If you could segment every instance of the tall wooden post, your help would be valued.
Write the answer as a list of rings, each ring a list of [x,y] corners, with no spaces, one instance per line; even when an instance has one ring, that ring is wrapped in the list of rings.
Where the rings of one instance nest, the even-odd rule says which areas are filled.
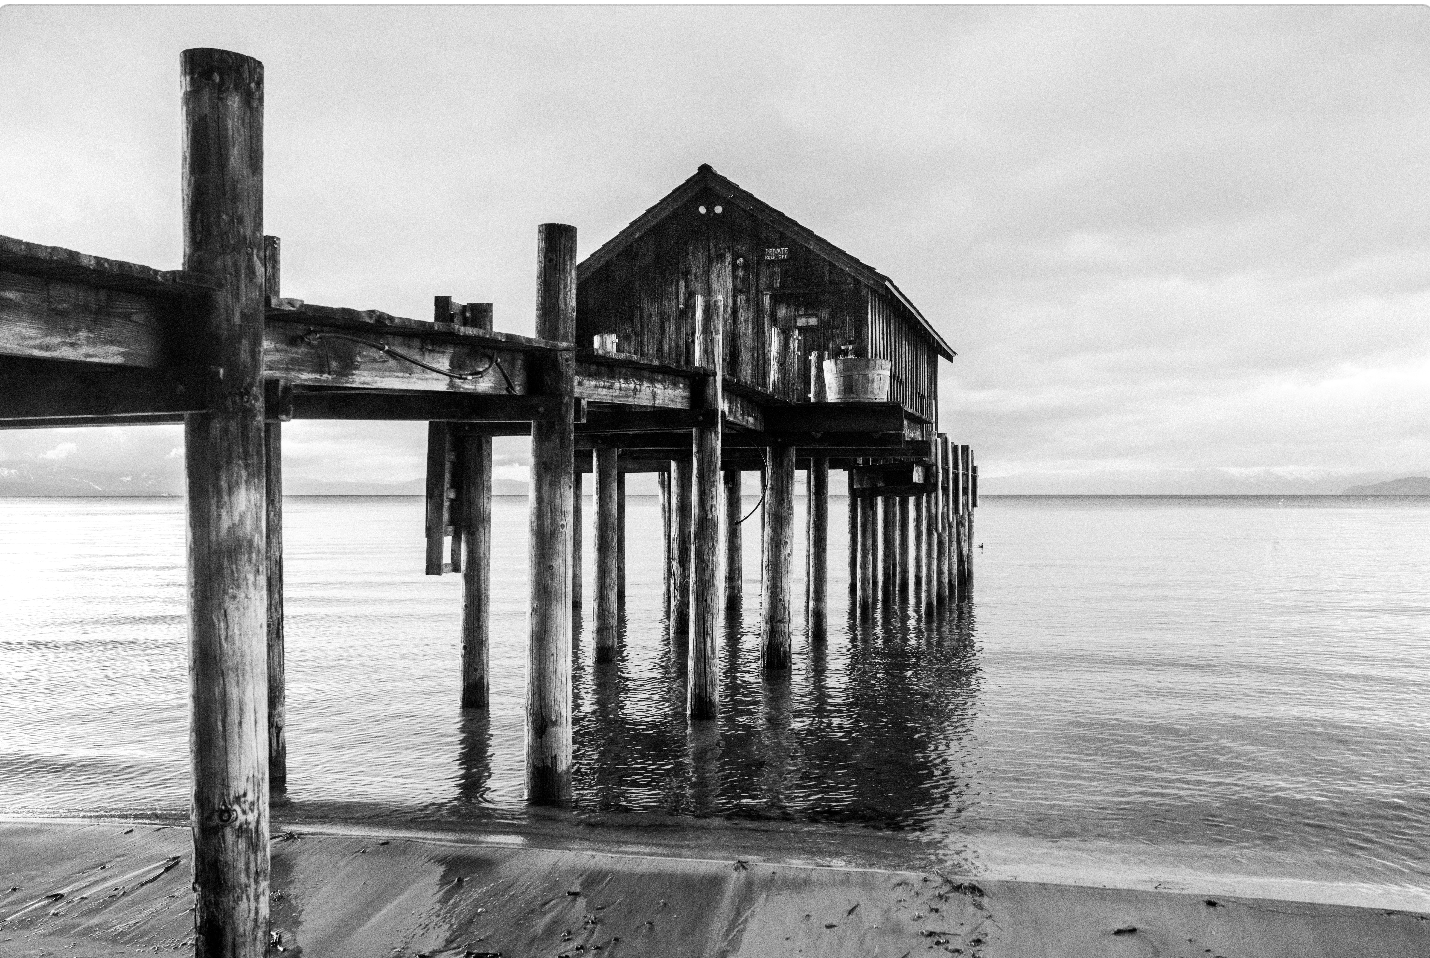
[[[674,461],[672,473],[672,503],[674,513],[672,519],[672,565],[668,572],[671,582],[671,600],[670,627],[672,637],[683,641],[689,637],[691,564],[691,542],[693,518],[693,470],[690,452],[681,452]]]
[[[958,465],[958,503],[959,507],[958,522],[958,557],[957,574],[959,601],[964,602],[969,599],[969,566],[971,559],[971,551],[969,514],[971,510],[971,458],[970,447],[966,445],[957,445],[956,450]]]
[[[860,553],[859,560],[860,570],[859,605],[860,615],[866,618],[872,614],[876,599],[877,577],[877,545],[878,537],[876,506],[877,499],[869,495],[863,495],[857,501],[860,531]]]
[[[616,480],[616,521],[617,535],[616,552],[617,574],[617,605],[618,613],[624,611],[626,604],[626,587],[627,583],[626,564],[626,476],[624,472],[618,470]]]
[[[205,412],[187,415],[184,428],[187,496],[193,859],[197,956],[261,958],[267,951],[269,924],[269,821],[267,591],[265,527],[265,448],[262,351],[264,316],[263,227],[263,66],[256,60],[219,49],[191,49],[182,53],[184,269],[212,277],[220,286],[201,307],[187,313],[186,337],[194,384],[205,403]]]
[[[738,470],[726,470],[724,474],[725,514],[725,594],[727,622],[737,622],[742,614],[743,598],[743,526],[742,473]]]
[[[462,644],[462,683],[461,704],[462,708],[485,709],[489,704],[490,572],[491,544],[492,437],[468,428],[456,433],[460,482],[458,491],[460,524],[453,534],[461,538],[463,589]],[[486,331],[492,330],[492,311],[469,305],[456,317],[459,325]]]
[[[898,553],[897,506],[893,498],[884,496],[879,499],[881,512],[882,594],[886,608],[891,608],[897,594],[898,563],[897,558]]]
[[[807,492],[806,607],[805,611],[808,634],[812,642],[823,642],[826,637],[828,516],[828,485],[829,467],[827,458],[814,457],[808,470]]]
[[[693,720],[714,719],[718,712],[719,678],[718,640],[724,605],[721,541],[721,435],[723,330],[729,319],[724,298],[716,297],[708,303],[697,297],[695,308],[696,352],[694,366],[705,373],[700,401],[701,418],[693,437],[693,481],[692,558],[690,586],[691,638],[688,672],[688,714]]]
[[[489,650],[492,454],[491,436],[462,430],[457,437],[461,468],[460,503],[461,527],[453,532],[463,539],[462,674],[461,707],[484,710],[489,704]]]
[[[946,606],[949,598],[948,561],[949,556],[947,478],[947,465],[944,445],[945,437],[941,434],[935,436],[932,452],[935,483],[933,529],[936,540],[932,574],[936,607],[941,608]]]
[[[852,470],[846,470],[846,484],[848,554],[847,558],[848,572],[848,583],[850,606],[852,610],[857,610],[859,590],[859,553],[861,549],[857,500],[853,497],[853,487]]]
[[[948,544],[946,568],[942,571],[947,581],[948,598],[951,605],[960,602],[958,568],[961,545],[960,530],[960,511],[958,460],[956,447],[945,436],[942,446],[944,470],[944,489],[946,502],[945,517]]]
[[[561,803],[569,799],[571,783],[572,481],[574,450],[574,350],[566,349],[551,358],[540,379],[541,392],[556,399],[554,414],[532,423],[532,474],[530,527],[530,629],[526,718],[527,744],[526,780],[528,801],[543,804]],[[538,286],[536,332],[539,337],[568,344],[574,343],[576,302],[576,228],[563,224],[542,224],[538,233]]]
[[[909,524],[910,515],[909,500],[908,496],[898,496],[895,502],[896,512],[896,544],[897,593],[900,599],[908,597],[910,583]]]
[[[790,583],[793,554],[793,530],[795,451],[791,445],[770,446],[767,471],[765,544],[763,566],[763,663],[766,671],[782,671],[791,668],[791,622]]]
[[[619,644],[618,559],[618,523],[617,478],[619,474],[619,451],[615,446],[599,445],[594,452],[596,483],[595,586],[595,629],[597,662],[614,662]]]
[[[583,603],[583,476],[573,465],[572,526],[572,597],[573,617],[579,619]],[[576,633],[573,627],[573,642]]]
[[[970,600],[973,587],[974,571],[974,520],[978,502],[978,467],[975,461],[970,447],[969,455],[970,471],[970,483],[969,506],[967,516],[967,540],[969,544],[969,557],[967,569],[967,577],[966,592]]]
[[[663,592],[662,607],[665,611],[668,621],[671,614],[672,602],[670,572],[673,560],[672,505],[670,468],[668,462],[657,474],[657,479],[660,498],[662,525],[662,551],[663,555],[662,570]]]
[[[916,608],[922,608],[926,591],[927,578],[926,547],[926,494],[918,493],[912,498],[911,531],[912,540],[911,557],[912,568],[911,599]]]
[[[282,433],[282,425],[276,411],[265,408],[265,514],[267,617],[268,744],[271,801],[280,801],[286,792],[286,688],[284,632]],[[264,289],[265,303],[281,297],[281,251],[279,237],[263,236]]]

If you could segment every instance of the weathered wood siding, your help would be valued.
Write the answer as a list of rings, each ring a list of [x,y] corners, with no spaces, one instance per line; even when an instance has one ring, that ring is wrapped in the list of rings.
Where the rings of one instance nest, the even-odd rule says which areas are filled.
[[[852,337],[860,354],[893,361],[892,397],[914,413],[931,419],[936,405],[936,352],[931,341],[905,309],[883,290],[878,290],[727,201],[711,194],[696,198],[646,232],[578,285],[577,348],[590,348],[596,335],[617,334],[619,351],[650,361],[689,369],[694,359],[693,303],[696,296],[723,297],[730,305],[722,359],[723,372],[741,383],[793,402],[807,402],[811,385],[810,352],[834,354]]]

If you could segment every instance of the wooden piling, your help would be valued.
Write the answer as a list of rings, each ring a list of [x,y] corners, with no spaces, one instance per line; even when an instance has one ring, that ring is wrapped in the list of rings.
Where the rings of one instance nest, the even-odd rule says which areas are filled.
[[[583,484],[582,473],[575,470],[573,464],[572,527],[572,596],[573,618],[579,619],[583,603]],[[577,632],[573,627],[573,642]]]
[[[949,573],[951,541],[950,533],[949,468],[946,438],[941,434],[936,436],[933,450],[936,485],[937,505],[934,521],[937,539],[936,548],[936,563],[933,571],[935,582],[937,608],[944,609],[950,602],[950,578]]]
[[[461,708],[484,709],[489,707],[489,646],[492,466],[492,445],[490,436],[464,430],[457,437],[461,465],[459,494],[462,520],[461,528],[453,531],[462,538],[464,557],[462,570],[463,592],[461,646],[462,650],[462,677]]]
[[[943,460],[945,464],[945,491],[947,502],[945,520],[947,524],[948,554],[944,574],[948,582],[948,597],[950,604],[956,604],[961,600],[959,571],[961,543],[960,530],[960,483],[957,447],[945,437],[942,447]]]
[[[897,594],[898,564],[897,557],[898,553],[897,508],[894,498],[885,496],[879,498],[881,517],[881,594],[887,609],[892,607]]]
[[[690,594],[691,638],[688,672],[688,714],[693,721],[716,718],[719,693],[718,650],[724,604],[721,543],[721,435],[723,330],[728,321],[725,299],[716,296],[707,303],[698,297],[695,306],[696,349],[694,367],[706,373],[700,396],[700,422],[693,434],[693,499]]]
[[[859,567],[860,582],[858,604],[861,617],[867,618],[872,614],[875,603],[877,583],[877,548],[878,534],[876,516],[876,499],[866,495],[857,499],[860,544]]]
[[[922,496],[924,503],[925,581],[922,596],[925,617],[930,618],[936,614],[938,605],[937,573],[938,547],[937,517],[938,513],[938,498],[936,490],[931,490]]]
[[[672,463],[672,561],[667,573],[671,584],[670,632],[673,638],[683,641],[689,637],[691,563],[691,542],[693,518],[693,470],[690,452],[684,450]]]
[[[271,800],[278,801],[286,791],[286,687],[284,634],[282,428],[279,411],[265,408],[265,521],[267,610],[268,744]],[[279,237],[263,236],[265,302],[281,297],[281,262]]]
[[[766,515],[763,569],[763,608],[762,621],[763,663],[765,671],[784,671],[791,667],[791,627],[790,582],[793,553],[793,530],[795,451],[791,445],[769,446],[766,487]]]
[[[807,631],[811,642],[823,642],[826,637],[828,515],[828,486],[829,466],[827,458],[813,457],[808,472],[806,503],[807,507],[806,590],[806,619]]]
[[[263,232],[263,66],[256,60],[219,49],[191,49],[182,53],[184,269],[216,280],[219,288],[186,315],[185,343],[194,384],[206,407],[185,417],[188,556],[194,917],[196,955],[259,958],[268,950],[269,826],[267,587],[265,492],[266,485],[262,350],[264,319]]]
[[[562,803],[569,799],[571,784],[571,625],[572,483],[574,448],[574,351],[567,349],[552,357],[540,372],[540,392],[556,400],[552,416],[532,422],[532,473],[530,523],[530,629],[526,718],[527,744],[526,784],[528,801],[541,804]],[[576,303],[576,228],[563,224],[542,224],[538,232],[538,285],[536,333],[541,338],[570,344],[574,342]]]
[[[896,511],[896,551],[897,589],[898,597],[902,600],[908,596],[910,585],[909,524],[910,516],[909,497],[900,495],[895,501]]]
[[[972,464],[970,447],[966,445],[958,445],[957,450],[959,465],[959,513],[958,536],[960,546],[958,552],[958,581],[959,601],[968,602],[971,582],[971,519],[972,487]]]
[[[846,470],[847,506],[847,531],[848,545],[847,566],[849,598],[851,610],[857,610],[859,589],[859,554],[861,549],[859,530],[858,505],[853,495],[852,470]]]
[[[738,622],[742,614],[743,598],[743,526],[742,473],[738,470],[725,470],[724,475],[725,515],[725,597],[727,622]]]
[[[623,613],[626,605],[626,589],[627,583],[626,564],[626,474],[618,470],[616,481],[616,515],[617,537],[616,552],[617,574],[617,604],[618,614]]]
[[[911,539],[910,560],[912,568],[912,576],[910,588],[911,601],[918,607],[922,606],[926,589],[926,498],[924,494],[917,494],[912,498],[910,524]]]
[[[674,551],[672,524],[672,493],[670,469],[668,463],[656,474],[660,498],[662,525],[662,551],[663,555],[662,570],[663,593],[662,606],[669,622],[672,608],[671,578],[670,573],[673,561]]]
[[[596,479],[595,581],[594,585],[596,656],[597,663],[615,661],[619,642],[618,561],[617,551],[619,543],[618,528],[617,480],[619,473],[619,450],[612,446],[601,445],[594,450]]]
[[[462,650],[462,681],[461,704],[462,708],[485,709],[489,706],[490,585],[492,469],[492,437],[468,427],[455,435],[458,458],[457,474],[460,478],[458,494],[460,524],[453,536],[461,540],[461,548],[452,550],[454,555],[462,554],[463,604],[461,644]],[[459,325],[486,331],[492,330],[492,311],[467,308],[457,318]]]

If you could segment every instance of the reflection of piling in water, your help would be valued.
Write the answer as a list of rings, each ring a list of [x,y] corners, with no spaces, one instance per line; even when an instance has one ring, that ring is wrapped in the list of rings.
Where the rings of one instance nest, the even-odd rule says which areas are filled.
[[[466,710],[460,716],[457,788],[459,802],[478,805],[486,803],[492,772],[490,715],[489,710]]]

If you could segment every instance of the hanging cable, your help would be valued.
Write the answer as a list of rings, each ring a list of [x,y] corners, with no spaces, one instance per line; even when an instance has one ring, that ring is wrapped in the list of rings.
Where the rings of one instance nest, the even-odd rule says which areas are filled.
[[[756,504],[737,524],[742,524],[761,508],[765,500],[766,488],[766,484],[763,477],[767,472],[768,468],[768,452],[766,449],[762,454],[762,458],[765,470],[762,474],[761,491],[761,495],[759,500]]]
[[[505,383],[507,394],[516,394],[515,386],[507,372],[496,357],[490,354],[486,355],[486,365],[479,370],[468,373],[454,373],[424,362],[382,343],[342,333],[310,331],[299,338],[303,343],[313,343],[323,339],[338,339],[369,347],[384,354],[431,372],[456,380],[465,381],[481,378],[494,368],[499,372]]]

